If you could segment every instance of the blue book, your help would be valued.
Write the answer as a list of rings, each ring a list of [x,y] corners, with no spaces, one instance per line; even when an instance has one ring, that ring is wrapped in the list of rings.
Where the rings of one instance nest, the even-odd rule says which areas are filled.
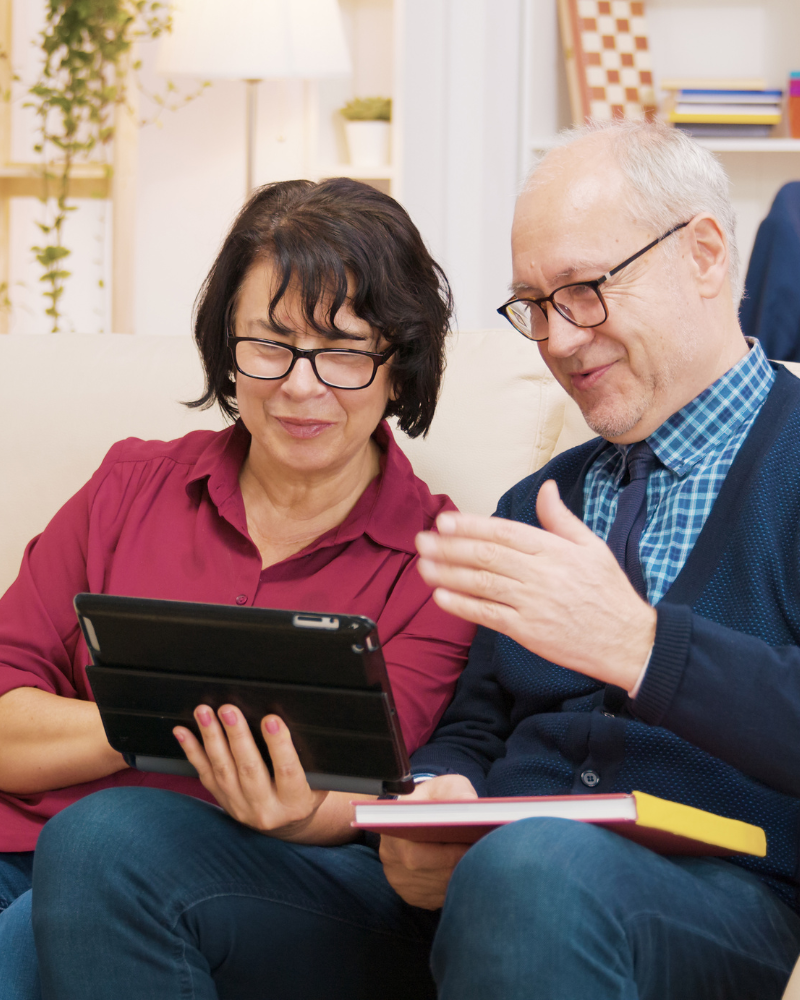
[[[681,102],[696,103],[773,104],[780,101],[783,95],[783,90],[727,90],[705,89],[684,89],[677,92],[676,99]]]

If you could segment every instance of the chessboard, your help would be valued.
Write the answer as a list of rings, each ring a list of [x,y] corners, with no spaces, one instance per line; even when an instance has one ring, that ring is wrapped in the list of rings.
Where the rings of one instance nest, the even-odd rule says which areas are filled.
[[[589,118],[604,120],[615,118],[653,118],[657,110],[643,0],[558,0],[574,123],[579,124]]]

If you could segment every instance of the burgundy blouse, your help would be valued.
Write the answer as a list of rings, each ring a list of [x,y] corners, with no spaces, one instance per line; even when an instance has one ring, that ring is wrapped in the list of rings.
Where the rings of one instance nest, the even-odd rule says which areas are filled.
[[[0,600],[0,695],[19,686],[35,687],[66,697],[92,699],[84,668],[90,659],[71,604],[75,594],[83,591],[154,598],[366,615],[376,621],[409,754],[427,740],[449,701],[468,652],[475,627],[440,610],[416,570],[415,534],[431,527],[439,511],[455,509],[448,497],[434,496],[415,475],[384,421],[374,435],[382,451],[381,474],[368,486],[345,521],[290,558],[262,570],[260,553],[249,536],[238,477],[251,438],[240,422],[221,432],[197,431],[171,442],[128,440],[114,444],[96,473],[27,547],[18,578]],[[62,789],[28,795],[0,794],[0,852],[32,851],[43,823],[78,798],[107,787],[141,785],[165,788],[209,799],[199,780],[126,769],[102,779]]]

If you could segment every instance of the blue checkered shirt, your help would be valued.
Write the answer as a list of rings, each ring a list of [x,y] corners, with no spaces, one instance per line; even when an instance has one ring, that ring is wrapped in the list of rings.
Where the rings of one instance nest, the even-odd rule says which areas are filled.
[[[661,464],[650,473],[647,488],[647,520],[641,536],[639,552],[649,601],[653,606],[660,600],[679,573],[699,535],[740,446],[744,441],[776,377],[759,343],[755,340],[746,357],[688,404],[662,424],[647,440]],[[612,445],[601,454],[587,473],[584,486],[584,522],[605,541],[615,517],[629,445]]]

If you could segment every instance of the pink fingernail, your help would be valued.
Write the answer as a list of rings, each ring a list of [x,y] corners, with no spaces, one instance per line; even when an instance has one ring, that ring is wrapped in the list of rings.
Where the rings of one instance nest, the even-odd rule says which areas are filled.
[[[210,726],[212,719],[212,714],[208,708],[201,708],[197,710],[197,717],[201,725],[205,727]]]
[[[238,720],[236,712],[232,710],[228,710],[226,711],[220,711],[220,716],[226,725],[233,726],[237,724]]]
[[[173,735],[175,736],[179,743],[183,744],[185,741],[185,735],[179,731],[175,731]]]
[[[279,723],[276,717],[268,717],[265,724],[267,731],[271,734],[276,734],[279,730]]]

